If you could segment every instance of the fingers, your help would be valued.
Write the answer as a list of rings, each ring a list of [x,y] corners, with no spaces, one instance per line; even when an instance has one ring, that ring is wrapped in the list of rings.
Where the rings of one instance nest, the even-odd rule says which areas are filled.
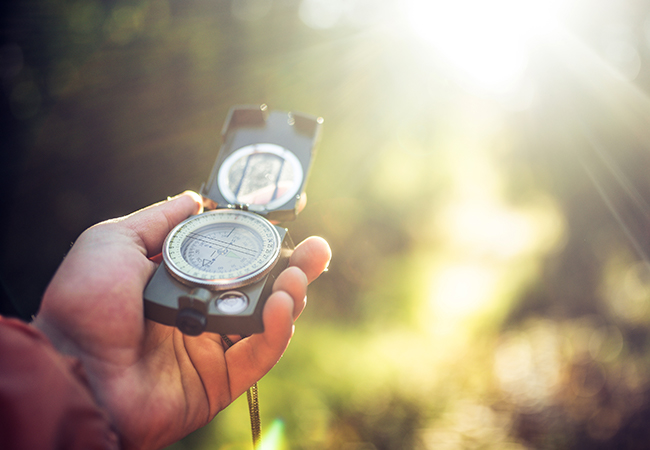
[[[273,291],[283,291],[289,294],[294,303],[293,314],[294,320],[297,319],[302,312],[306,304],[306,286],[320,275],[327,267],[331,258],[331,251],[329,246],[325,240],[319,237],[310,237],[298,245],[294,251],[290,260],[290,267],[283,271],[275,282],[273,287]]]
[[[313,237],[307,239],[297,246],[290,261],[290,267],[283,271],[274,283],[273,292],[266,303],[263,315],[265,333],[253,335],[237,343],[226,352],[232,398],[236,398],[269,371],[277,362],[284,352],[293,334],[294,328],[293,322],[300,314],[304,308],[308,283],[316,279],[327,266],[331,257],[331,250],[323,238]]]
[[[290,295],[283,291],[277,291],[270,296],[266,303],[263,316],[265,328],[265,332],[261,334],[256,334],[238,342],[225,353],[228,370],[228,377],[230,381],[231,398],[235,399],[244,392],[254,383],[264,376],[278,361],[284,352],[293,334],[293,318],[294,302]]]
[[[140,210],[122,219],[118,219],[117,223],[124,225],[136,233],[142,242],[149,257],[158,254],[161,250],[163,241],[174,226],[191,216],[200,213],[203,207],[201,197],[196,193],[191,191],[187,191],[175,197]]]
[[[308,281],[307,277],[303,271],[297,267],[289,267],[281,273],[276,280],[273,286],[273,292],[282,291],[288,294],[293,301],[293,306],[292,315],[294,319],[297,319],[304,309],[306,302],[306,292]]]
[[[314,236],[306,239],[295,248],[290,260],[290,266],[294,266],[300,268],[307,277],[309,283],[316,279],[328,266],[331,258],[331,251],[327,242],[322,238]]]

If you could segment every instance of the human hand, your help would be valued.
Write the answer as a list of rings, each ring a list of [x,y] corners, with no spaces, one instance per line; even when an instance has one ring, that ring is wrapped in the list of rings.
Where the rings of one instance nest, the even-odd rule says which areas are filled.
[[[148,258],[159,253],[165,237],[176,224],[202,210],[200,197],[191,191],[128,216],[99,224],[85,231],[71,249],[46,291],[34,325],[43,331],[60,351],[78,357],[85,367],[92,388],[100,404],[108,410],[125,448],[152,449],[169,445],[205,424],[270,370],[282,355],[293,333],[293,323],[305,306],[307,284],[317,278],[326,267],[331,255],[327,244],[322,238],[310,237],[295,248],[289,266],[277,279],[264,310],[265,332],[242,339],[226,351],[219,334],[207,333],[194,337],[183,335],[178,329],[145,320],[143,314],[143,290],[157,266]]]

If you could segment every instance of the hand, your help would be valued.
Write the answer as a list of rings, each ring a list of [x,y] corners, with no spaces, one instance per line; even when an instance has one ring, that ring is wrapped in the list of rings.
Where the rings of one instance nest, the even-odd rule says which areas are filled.
[[[165,237],[176,224],[203,209],[198,194],[188,192],[125,217],[93,226],[81,235],[61,265],[46,292],[34,325],[43,331],[60,351],[78,357],[85,367],[92,388],[100,404],[108,410],[125,448],[151,449],[169,445],[205,424],[270,370],[283,354],[293,333],[293,323],[305,306],[307,284],[317,278],[329,263],[330,251],[324,239],[312,237],[297,245],[288,268],[277,278],[263,314],[265,332],[242,339],[227,351],[219,335],[208,332],[196,337],[184,336],[178,329],[145,320],[143,316],[143,289],[157,266],[148,258],[159,253]]]

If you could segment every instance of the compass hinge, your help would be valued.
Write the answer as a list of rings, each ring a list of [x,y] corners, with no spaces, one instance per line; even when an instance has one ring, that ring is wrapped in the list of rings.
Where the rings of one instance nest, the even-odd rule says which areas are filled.
[[[249,204],[229,204],[227,205],[221,205],[216,208],[219,209],[232,209],[237,210],[248,211],[249,209]]]

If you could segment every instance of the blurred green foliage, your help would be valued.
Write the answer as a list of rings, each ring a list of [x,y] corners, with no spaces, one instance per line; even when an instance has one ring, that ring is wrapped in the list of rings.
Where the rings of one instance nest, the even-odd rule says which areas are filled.
[[[467,83],[431,45],[416,36],[398,2],[287,0],[169,0],[109,1],[32,0],[6,8],[2,54],[2,85],[15,133],[11,200],[3,232],[2,280],[19,314],[28,317],[36,311],[41,293],[70,243],[83,229],[99,221],[127,213],[186,189],[198,189],[214,161],[222,121],[232,104],[268,104],[272,109],[295,110],[325,117],[324,134],[308,188],[309,206],[289,228],[295,241],[316,233],[330,241],[334,257],[329,271],[310,288],[308,308],[297,324],[296,337],[281,362],[260,382],[264,448],[368,450],[486,448],[505,449],[644,448],[650,440],[647,423],[650,418],[648,324],[650,320],[648,136],[648,7],[642,2],[601,2],[585,15],[585,5],[573,1],[575,11],[564,18],[565,33],[533,46],[524,72],[510,90],[491,91]],[[174,445],[172,449],[251,449],[245,400],[239,399],[208,426]],[[613,50],[631,42],[634,53]]]

